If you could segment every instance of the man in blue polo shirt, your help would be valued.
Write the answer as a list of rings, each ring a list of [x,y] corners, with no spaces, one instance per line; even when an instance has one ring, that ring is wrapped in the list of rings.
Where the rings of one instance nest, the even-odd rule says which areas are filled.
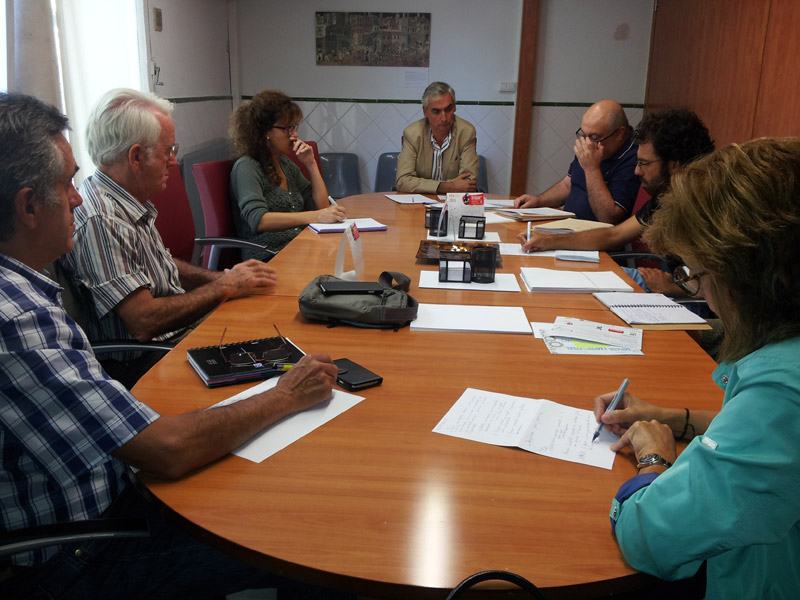
[[[638,193],[640,182],[634,171],[636,167],[637,147],[632,138],[632,132],[623,109],[616,101],[602,100],[588,108],[582,119],[580,128],[576,131],[575,156],[565,177],[539,195],[524,194],[515,200],[515,208],[560,207],[575,214],[577,218],[616,224],[630,216]]]
[[[268,392],[229,406],[170,417],[162,416],[134,398],[120,383],[109,378],[97,362],[85,334],[61,307],[61,288],[39,271],[73,247],[74,209],[82,201],[71,181],[78,168],[66,137],[67,119],[55,109],[30,96],[0,93],[0,456],[0,534],[32,527],[104,517],[136,517],[148,522],[150,537],[82,542],[18,553],[0,561],[0,598],[216,598],[249,587],[278,587],[296,594],[308,591],[241,563],[201,543],[179,530],[137,490],[129,465],[164,478],[178,478],[227,454],[273,422],[329,398],[337,369],[326,355],[307,355]]]

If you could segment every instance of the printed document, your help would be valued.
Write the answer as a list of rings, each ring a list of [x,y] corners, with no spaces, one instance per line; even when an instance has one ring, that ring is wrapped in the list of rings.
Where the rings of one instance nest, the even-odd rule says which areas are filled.
[[[243,445],[236,449],[231,453],[254,462],[259,463],[303,437],[340,414],[348,410],[363,400],[363,397],[334,389],[330,398],[314,406],[286,417],[266,428]],[[279,377],[274,377],[216,404],[210,408],[229,405],[272,388],[277,384]]]
[[[618,438],[604,428],[596,442],[592,444],[592,438],[597,426],[593,411],[574,408],[543,399],[531,399],[468,388],[432,431],[442,434],[494,445],[514,447],[553,458],[608,469],[612,469],[615,454],[609,447]]]

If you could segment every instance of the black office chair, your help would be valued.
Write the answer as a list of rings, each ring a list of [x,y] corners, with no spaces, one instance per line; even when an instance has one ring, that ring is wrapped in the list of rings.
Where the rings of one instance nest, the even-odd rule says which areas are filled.
[[[462,596],[471,588],[475,585],[484,581],[497,580],[506,581],[514,584],[526,592],[532,597],[538,600],[546,600],[545,596],[533,583],[521,576],[507,571],[495,570],[488,570],[471,575],[458,584],[449,594],[446,600],[456,600]]]
[[[322,173],[329,195],[335,199],[361,194],[362,190],[359,170],[358,155],[351,153],[320,153],[320,159],[322,167]]]
[[[148,537],[150,533],[146,520],[137,518],[99,518],[79,521],[36,526],[19,530],[4,533],[0,538],[0,558],[40,548],[83,541],[116,538]]]
[[[388,152],[380,155],[379,158],[376,173],[375,185],[374,192],[387,192],[396,191],[396,180],[397,160],[400,152]]]

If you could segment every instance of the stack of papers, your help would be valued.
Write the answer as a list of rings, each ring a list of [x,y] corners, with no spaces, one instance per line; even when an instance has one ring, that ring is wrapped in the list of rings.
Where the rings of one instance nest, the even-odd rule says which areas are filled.
[[[562,293],[588,293],[613,291],[632,292],[633,288],[622,280],[618,275],[611,271],[585,272],[556,270],[539,268],[523,267],[521,271],[521,276],[527,290],[533,292]]]
[[[522,307],[438,304],[428,304],[420,303],[417,317],[410,325],[410,331],[441,331],[524,334],[530,335],[532,331],[528,320]]]
[[[592,410],[574,408],[543,399],[532,399],[468,388],[450,409],[432,431],[437,433],[488,444],[518,448],[548,457],[607,469],[611,469],[616,455],[609,447],[618,438],[604,428],[594,444],[592,440],[597,424]]]
[[[371,218],[360,218],[356,219],[346,219],[342,222],[336,223],[312,223],[308,226],[317,233],[342,233],[351,225],[355,223],[360,232],[371,231],[380,231],[387,230],[387,226]]]
[[[706,321],[696,314],[662,294],[652,293],[643,294],[637,293],[594,293],[595,297],[608,307],[619,317],[634,327],[645,329],[671,329],[675,330],[698,329],[710,329]]]
[[[546,207],[541,207],[537,208],[515,209],[498,209],[497,212],[521,222],[545,220],[564,219],[571,217],[575,217],[574,213],[558,209]]]
[[[566,234],[595,229],[613,227],[613,225],[608,223],[571,218],[567,218],[557,223],[547,223],[535,226],[533,230],[549,233],[559,233]]]
[[[455,289],[481,291],[521,292],[521,289],[514,274],[512,273],[496,273],[494,283],[456,282],[452,281],[444,282],[439,281],[439,271],[432,271],[422,270],[420,274],[419,288],[424,288],[447,289]]]
[[[567,317],[557,317],[555,323],[531,323],[536,337],[542,338],[551,354],[608,355],[643,355],[642,348],[643,331],[639,329],[622,327]]]
[[[564,250],[557,250],[555,253],[555,259],[562,260],[599,263],[599,251]]]

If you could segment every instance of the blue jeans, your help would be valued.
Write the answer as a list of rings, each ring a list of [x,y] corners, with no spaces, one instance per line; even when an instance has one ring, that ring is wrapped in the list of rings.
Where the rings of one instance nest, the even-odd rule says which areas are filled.
[[[340,598],[344,595],[281,578],[247,565],[198,541],[182,531],[161,513],[157,504],[149,502],[131,484],[103,515],[115,517],[141,517],[147,519],[151,533],[149,537],[105,540],[79,543],[63,546],[58,554],[39,567],[23,571],[10,582],[14,588],[0,587],[0,596],[11,598],[30,598],[38,600],[137,599],[163,600],[183,598],[200,599],[220,598],[245,589],[278,588],[278,598]]]

